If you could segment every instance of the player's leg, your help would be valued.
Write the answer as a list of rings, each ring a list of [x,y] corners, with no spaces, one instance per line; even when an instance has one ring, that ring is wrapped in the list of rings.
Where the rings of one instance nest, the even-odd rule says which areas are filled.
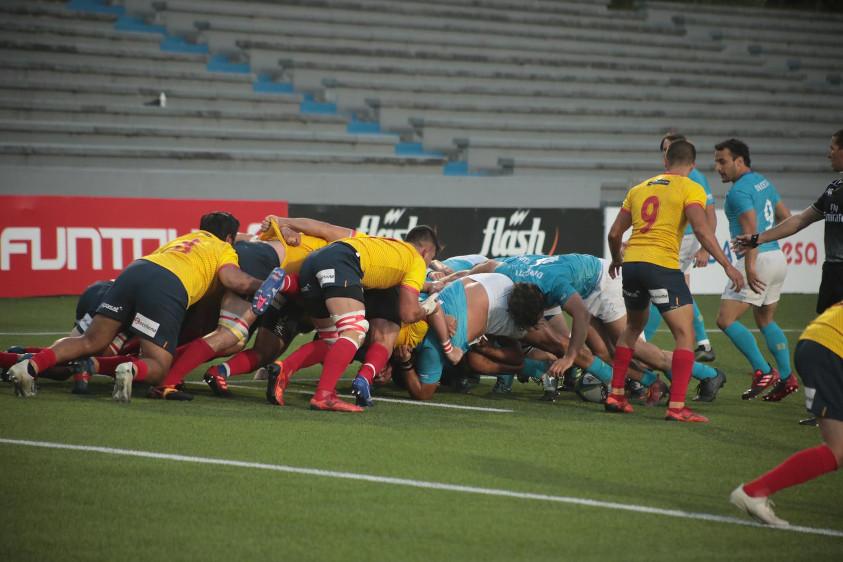
[[[777,517],[771,507],[769,496],[785,488],[797,485],[838,469],[843,460],[843,358],[816,342],[802,339],[796,347],[795,363],[805,386],[806,408],[819,418],[823,444],[797,452],[775,468],[744,485],[738,486],[732,493],[730,499],[739,508],[760,521],[772,525],[787,525],[787,522]]]
[[[117,366],[115,373],[115,382],[112,396],[114,400],[121,402],[128,402],[132,399],[132,383],[145,381],[154,386],[159,385],[165,377],[173,361],[173,355],[163,347],[150,339],[143,338],[140,343],[141,349],[141,355]],[[166,399],[193,399],[185,397],[179,398],[174,395],[179,392],[173,388],[165,392],[162,397]],[[175,339],[179,330],[175,330],[172,333]]]
[[[368,290],[364,292],[366,316],[369,323],[369,330],[362,364],[352,383],[352,393],[356,398],[356,405],[361,406],[372,406],[371,387],[375,376],[384,369],[389,360],[400,330],[399,299],[399,287],[392,288]]]

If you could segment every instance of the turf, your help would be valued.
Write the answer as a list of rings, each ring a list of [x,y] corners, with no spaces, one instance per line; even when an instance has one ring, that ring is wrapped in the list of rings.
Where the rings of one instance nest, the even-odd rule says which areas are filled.
[[[774,466],[794,451],[820,442],[818,431],[795,423],[804,415],[801,392],[778,404],[740,401],[739,395],[749,381],[748,366],[717,330],[710,330],[720,365],[730,378],[716,402],[699,407],[713,422],[699,427],[662,422],[663,409],[638,408],[633,416],[612,416],[566,392],[555,405],[538,401],[540,387],[516,384],[512,396],[492,396],[490,379],[467,395],[443,392],[434,399],[438,403],[510,409],[510,414],[381,403],[360,416],[315,412],[306,408],[317,370],[304,371],[291,385],[286,408],[271,407],[263,401],[263,386],[244,377],[231,400],[215,399],[201,384],[191,386],[197,398],[188,403],[147,400],[139,388],[131,405],[112,404],[108,379],[94,379],[91,397],[71,396],[68,383],[44,382],[37,398],[16,399],[9,385],[0,386],[0,438],[110,447],[365,474],[738,516],[726,498],[736,485]],[[843,539],[561,503],[416,488],[311,475],[0,444],[0,513],[4,514],[0,555],[1,560],[250,560],[273,559],[304,560],[839,560]],[[798,525],[843,530],[843,488],[837,473],[776,494],[779,515]],[[71,298],[0,301],[0,333],[68,330],[75,303]],[[783,328],[801,329],[812,318],[813,296],[787,295],[777,318]],[[50,343],[55,336],[0,336],[0,346]],[[716,299],[702,297],[700,303],[711,327],[715,317]],[[377,396],[404,398],[400,389],[384,388]],[[348,392],[348,377],[340,383],[340,392]]]

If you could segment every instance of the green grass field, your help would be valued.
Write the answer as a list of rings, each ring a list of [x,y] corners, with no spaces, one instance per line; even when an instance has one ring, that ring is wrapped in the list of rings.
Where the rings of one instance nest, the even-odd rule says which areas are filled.
[[[289,469],[211,464],[0,442],[0,534],[0,560],[484,560],[840,560],[843,556],[843,538],[741,525],[734,520],[712,521],[564,502],[540,496],[568,497],[744,519],[728,502],[729,491],[775,465],[796,450],[819,443],[819,431],[796,424],[804,414],[802,392],[778,404],[740,401],[739,395],[749,382],[748,366],[717,329],[710,330],[720,365],[730,376],[717,401],[698,408],[712,419],[710,425],[681,425],[662,422],[663,408],[639,408],[630,416],[610,415],[566,392],[556,404],[539,402],[540,387],[516,384],[512,396],[492,396],[490,378],[468,395],[440,392],[435,403],[507,410],[503,412],[441,408],[385,401],[361,415],[313,412],[306,405],[318,371],[312,368],[293,379],[286,408],[271,407],[263,401],[263,386],[243,376],[232,400],[215,399],[202,384],[192,386],[197,399],[187,403],[147,400],[141,388],[128,406],[111,402],[109,378],[96,377],[90,398],[69,394],[70,383],[43,382],[37,398],[17,399],[10,385],[0,386],[0,439],[103,447],[293,467]],[[74,298],[0,300],[0,346],[49,344],[56,336],[21,334],[62,331],[71,327]],[[843,531],[843,487],[838,473],[777,493],[778,514],[795,525]],[[813,316],[814,296],[786,296],[777,319],[782,328],[800,330]],[[508,495],[412,486],[387,481],[351,479],[334,473],[293,469],[313,469],[512,492]],[[717,299],[699,298],[709,326],[713,328]],[[406,398],[400,389],[379,390],[379,397]],[[349,375],[340,384],[340,393],[348,393]]]

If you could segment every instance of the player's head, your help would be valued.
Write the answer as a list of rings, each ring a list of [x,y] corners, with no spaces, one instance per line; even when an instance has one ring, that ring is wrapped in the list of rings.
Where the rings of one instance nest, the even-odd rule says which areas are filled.
[[[509,297],[507,308],[508,313],[517,327],[522,330],[526,330],[535,326],[542,319],[545,308],[544,299],[543,295],[536,285],[528,283],[515,283]]]
[[[677,133],[667,133],[661,138],[659,145],[659,150],[664,154],[672,143],[676,141],[683,140],[687,140],[685,136],[681,134]]]
[[[839,172],[843,172],[843,128],[834,133],[832,137],[830,146],[829,148],[828,157],[831,162],[831,165],[834,171]]]
[[[664,154],[665,169],[674,170],[682,168],[694,167],[696,159],[696,151],[693,144],[685,140],[675,140],[670,143]]]
[[[234,216],[229,213],[221,211],[217,211],[201,216],[199,228],[212,234],[224,241],[233,242],[239,230],[240,223]]]
[[[749,147],[743,142],[737,139],[732,138],[715,145],[715,170],[721,177],[722,183],[734,182],[750,170],[751,162]]]
[[[426,265],[430,263],[441,249],[437,234],[432,227],[425,225],[418,225],[409,231],[405,237],[405,241],[415,246],[423,258]]]

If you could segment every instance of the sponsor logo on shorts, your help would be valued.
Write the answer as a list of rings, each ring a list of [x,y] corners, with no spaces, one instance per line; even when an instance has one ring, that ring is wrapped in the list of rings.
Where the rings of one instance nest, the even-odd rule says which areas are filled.
[[[133,321],[131,327],[139,332],[151,337],[155,337],[160,326],[160,324],[146,317],[139,313],[136,313]]]
[[[317,272],[316,277],[321,287],[323,287],[327,284],[331,284],[335,283],[336,279],[335,269],[331,268],[332,269],[325,269]]]
[[[649,293],[652,303],[657,305],[662,304],[666,304],[669,302],[669,298],[668,289],[653,289],[649,290]]]
[[[804,387],[805,397],[805,405],[806,409],[810,410],[812,408],[816,393],[816,388]]]
[[[104,302],[100,304],[100,308],[111,311],[115,313],[119,313],[121,312],[123,307],[121,306],[117,306],[109,304],[109,303]]]

